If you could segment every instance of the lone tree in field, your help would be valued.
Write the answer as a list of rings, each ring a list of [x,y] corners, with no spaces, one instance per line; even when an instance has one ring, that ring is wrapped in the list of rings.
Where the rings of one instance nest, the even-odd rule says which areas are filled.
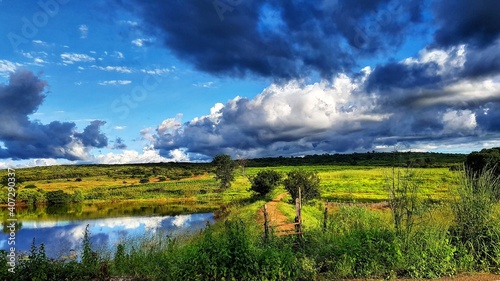
[[[212,163],[216,168],[215,173],[215,179],[220,181],[220,188],[228,188],[231,186],[231,182],[234,181],[234,171],[237,165],[231,158],[229,155],[224,154],[220,154],[213,158]]]
[[[293,170],[287,174],[287,178],[283,182],[285,188],[291,195],[293,200],[295,201],[299,194],[299,187],[301,192],[302,201],[307,201],[311,199],[316,198],[320,196],[319,189],[320,179],[316,172],[311,171],[297,170]]]
[[[256,176],[249,178],[250,182],[252,183],[251,190],[257,193],[262,196],[266,195],[273,190],[276,186],[280,184],[282,176],[281,174],[273,170],[263,170],[258,172]]]

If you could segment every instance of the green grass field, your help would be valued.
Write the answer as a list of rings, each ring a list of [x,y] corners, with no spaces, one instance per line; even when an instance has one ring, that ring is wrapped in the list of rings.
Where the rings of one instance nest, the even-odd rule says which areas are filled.
[[[35,180],[25,181],[17,191],[21,194],[28,191],[26,187],[34,184],[35,188],[29,188],[42,193],[58,190],[71,194],[78,190],[82,192],[86,202],[122,202],[128,200],[144,200],[193,201],[228,203],[234,201],[251,199],[252,193],[248,191],[251,183],[247,178],[266,168],[252,168],[245,168],[245,174],[242,173],[242,169],[238,169],[236,179],[229,189],[221,190],[212,173],[207,173],[192,176],[177,180],[158,181],[158,177],[149,177],[149,183],[139,183],[140,178],[127,176],[120,178],[105,176],[96,176],[80,177],[81,181],[68,180],[67,178],[57,178],[49,180]],[[337,166],[306,166],[298,169],[317,171],[321,181],[321,198],[328,201],[354,201],[361,202],[382,201],[388,199],[388,186],[393,175],[393,169],[381,167]],[[421,197],[439,200],[446,199],[449,189],[456,185],[455,173],[446,168],[416,168],[412,170],[414,179],[418,184],[418,192]],[[271,168],[285,175],[289,171],[299,168],[291,166],[280,166]],[[396,168],[395,172],[406,173],[405,169]],[[23,171],[18,169],[18,174],[22,175]]]

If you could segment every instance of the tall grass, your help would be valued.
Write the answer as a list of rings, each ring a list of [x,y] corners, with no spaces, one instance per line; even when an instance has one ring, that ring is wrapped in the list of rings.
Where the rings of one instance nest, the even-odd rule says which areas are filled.
[[[463,259],[470,255],[471,261],[470,265],[473,269],[482,270],[487,270],[500,267],[500,224],[499,220],[493,217],[495,206],[498,202],[500,186],[500,177],[494,174],[494,169],[486,169],[478,174],[469,173],[464,171],[460,172],[458,188],[453,193],[452,209],[454,220],[454,224],[451,230],[453,242],[465,252]]]

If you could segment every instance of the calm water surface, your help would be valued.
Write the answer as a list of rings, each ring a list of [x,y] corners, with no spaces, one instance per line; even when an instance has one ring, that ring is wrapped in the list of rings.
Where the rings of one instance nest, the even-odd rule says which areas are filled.
[[[37,246],[44,242],[47,256],[53,258],[60,258],[67,255],[73,251],[80,252],[82,245],[82,240],[87,224],[91,235],[91,242],[94,249],[110,249],[113,253],[117,244],[125,240],[132,240],[153,234],[175,236],[181,234],[198,231],[206,226],[207,222],[214,222],[213,213],[199,213],[189,214],[185,211],[181,214],[174,215],[156,214],[151,214],[151,208],[143,208],[144,214],[136,211],[131,215],[117,213],[115,217],[88,218],[93,217],[90,213],[84,216],[70,216],[62,214],[58,215],[43,216],[43,219],[31,219],[29,215],[25,214],[26,219],[20,219],[15,238],[17,251],[29,252],[34,237]],[[5,221],[3,227],[4,232],[0,239],[0,249],[6,250],[10,247],[7,243],[8,234]]]

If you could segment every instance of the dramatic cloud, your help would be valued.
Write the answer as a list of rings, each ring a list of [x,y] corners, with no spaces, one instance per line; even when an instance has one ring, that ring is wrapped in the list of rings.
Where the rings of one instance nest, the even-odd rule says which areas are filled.
[[[298,81],[292,81],[284,85],[272,85],[252,100],[238,97],[224,105],[219,103],[213,107],[209,115],[194,119],[181,127],[174,119],[168,119],[158,126],[155,147],[167,152],[178,147],[185,147],[190,152],[213,156],[218,153],[223,152],[245,156],[282,155],[308,151],[344,151],[371,148],[371,139],[361,139],[358,132],[370,128],[370,124],[380,122],[390,117],[389,114],[373,113],[375,100],[365,99],[358,95],[358,85],[363,81],[353,80],[344,75],[340,75],[330,83],[325,82],[308,85]]]
[[[304,77],[313,72],[318,72],[324,77],[330,78],[340,71],[345,71],[356,65],[356,59],[395,50],[404,40],[404,34],[412,31],[412,24],[421,20],[421,5],[413,1],[373,0],[351,1],[278,1],[271,0],[237,1],[160,1],[116,0],[125,7],[139,14],[145,22],[144,30],[154,35],[160,34],[160,40],[175,54],[180,58],[190,62],[200,70],[219,75],[241,76],[249,74],[280,79]],[[136,46],[142,46],[145,41],[141,38],[133,41]]]
[[[30,120],[29,115],[35,113],[46,97],[44,92],[47,84],[28,70],[20,69],[10,75],[9,85],[0,84],[0,143],[4,143],[0,148],[0,158],[24,159],[35,158],[65,158],[71,160],[86,159],[88,155],[89,150],[95,147],[99,148],[107,146],[107,137],[100,132],[100,127],[106,122],[95,120],[80,133],[76,131],[76,125],[71,122],[64,122],[54,121],[48,124],[42,124],[37,121]]]
[[[434,12],[438,26],[437,30],[434,37],[435,45],[442,47],[453,47],[461,44],[465,44],[469,46],[469,51],[467,57],[467,61],[463,73],[464,77],[470,77],[477,78],[500,73],[500,2],[493,0],[476,1],[458,0],[435,1]]]
[[[449,144],[460,138],[460,143],[478,143],[486,134],[498,142],[500,129],[500,75],[481,80],[457,78],[466,69],[467,48],[461,46],[445,50],[423,50],[418,57],[378,66],[373,70],[366,68],[360,73],[352,76],[341,74],[329,81],[325,80],[319,83],[306,84],[297,79],[284,84],[274,84],[252,99],[238,97],[223,104],[216,104],[207,115],[196,118],[181,126],[180,116],[164,120],[156,130],[156,134],[148,136],[164,155],[174,149],[185,148],[187,152],[213,156],[219,153],[228,153],[236,157],[252,157],[360,151],[391,147],[398,144],[417,149],[429,149]]]
[[[438,29],[435,34],[435,42],[441,46],[446,47],[454,46],[460,44],[470,44],[478,46],[487,46],[493,43],[499,38],[500,32],[500,2],[495,0],[470,1],[466,0],[442,0],[440,1],[435,1],[435,15],[438,25]]]

